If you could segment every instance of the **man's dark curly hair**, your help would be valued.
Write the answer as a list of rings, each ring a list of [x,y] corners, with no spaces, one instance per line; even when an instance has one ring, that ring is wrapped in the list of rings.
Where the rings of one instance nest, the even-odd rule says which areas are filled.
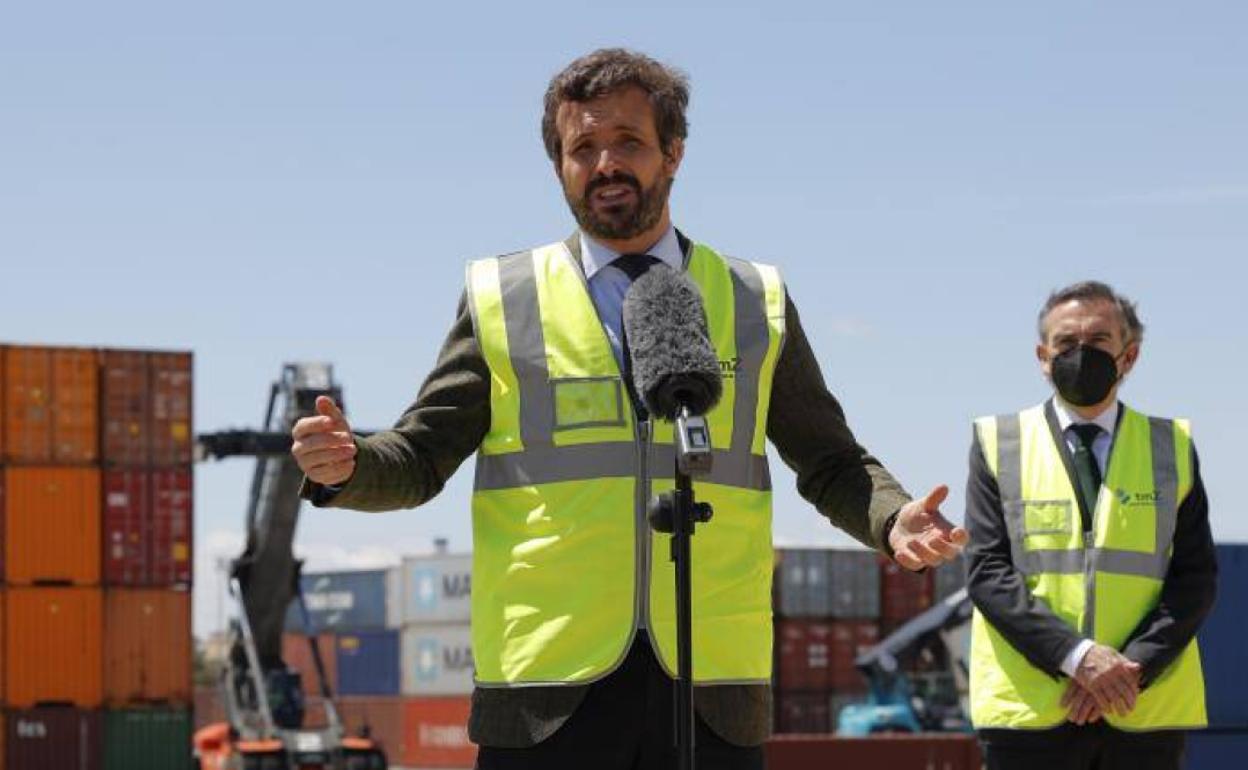
[[[560,105],[566,102],[585,102],[634,85],[648,94],[655,114],[656,126],[661,148],[666,155],[674,140],[686,138],[688,129],[685,113],[689,99],[689,82],[685,74],[642,54],[620,48],[598,49],[577,59],[553,77],[545,94],[542,136],[548,156],[556,163],[561,159],[561,141],[556,125],[556,118]]]

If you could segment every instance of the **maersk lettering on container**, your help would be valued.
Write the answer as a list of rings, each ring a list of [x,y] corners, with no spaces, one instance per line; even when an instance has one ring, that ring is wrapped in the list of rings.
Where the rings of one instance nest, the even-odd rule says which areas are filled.
[[[401,567],[402,615],[403,623],[467,623],[471,618],[471,582],[472,560],[470,553],[449,555],[405,558]]]
[[[402,691],[404,695],[462,695],[471,693],[473,686],[474,664],[471,646],[470,626],[460,625],[407,625],[402,632]]]

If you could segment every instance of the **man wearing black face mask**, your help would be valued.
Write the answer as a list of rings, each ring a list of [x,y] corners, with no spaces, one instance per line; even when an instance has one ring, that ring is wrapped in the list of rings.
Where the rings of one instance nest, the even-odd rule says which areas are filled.
[[[984,745],[988,769],[1068,768],[1082,770],[1180,768],[1184,730],[1206,726],[1204,688],[1195,633],[1212,605],[1216,587],[1216,565],[1205,494],[1187,421],[1143,416],[1118,401],[1118,388],[1138,359],[1144,331],[1132,303],[1103,283],[1088,281],[1052,293],[1040,313],[1037,358],[1057,393],[1046,403],[1018,413],[976,420],[967,495],[969,591],[976,608],[972,629],[971,717]]]

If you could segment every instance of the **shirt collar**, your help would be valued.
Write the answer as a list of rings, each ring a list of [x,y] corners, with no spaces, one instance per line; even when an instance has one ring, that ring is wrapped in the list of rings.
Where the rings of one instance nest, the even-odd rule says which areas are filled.
[[[581,259],[586,279],[592,279],[597,272],[620,256],[620,253],[609,248],[589,236],[582,230],[579,235],[581,244]],[[678,271],[683,269],[684,258],[674,226],[670,225],[658,241],[643,252],[660,260]]]
[[[1063,402],[1060,397],[1054,397],[1053,404],[1060,428],[1064,432],[1075,424],[1092,423],[1098,425],[1109,437],[1114,434],[1120,409],[1120,404],[1117,400],[1108,408],[1095,418],[1091,420],[1086,419],[1069,409]]]

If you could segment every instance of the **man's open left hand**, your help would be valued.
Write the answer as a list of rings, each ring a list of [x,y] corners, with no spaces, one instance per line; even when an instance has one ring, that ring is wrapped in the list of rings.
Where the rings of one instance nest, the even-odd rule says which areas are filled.
[[[948,495],[948,486],[939,485],[923,498],[912,501],[901,508],[888,536],[896,561],[908,570],[918,570],[928,566],[935,567],[957,558],[969,538],[967,529],[952,525],[941,513],[939,507]]]

